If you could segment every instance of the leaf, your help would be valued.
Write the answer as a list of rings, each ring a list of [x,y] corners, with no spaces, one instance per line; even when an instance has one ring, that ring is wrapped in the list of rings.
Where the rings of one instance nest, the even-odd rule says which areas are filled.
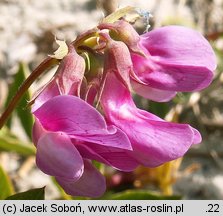
[[[126,190],[126,191],[109,195],[103,198],[113,200],[178,200],[182,197],[174,195],[172,196],[164,196],[157,194],[144,190]]]
[[[14,191],[13,186],[10,179],[1,166],[0,167],[0,181],[1,179],[0,188],[0,200],[2,200],[11,195],[12,195]]]
[[[27,109],[27,102],[30,101],[30,96],[29,92],[26,92],[23,96],[16,109],[17,110],[15,110],[24,129],[24,130],[29,138],[31,139],[31,132],[33,123],[33,119],[31,114],[31,110],[29,106]],[[10,85],[8,94],[7,99],[5,104],[5,108],[6,108],[12,98],[15,94],[19,88],[20,86],[26,78],[26,74],[28,73],[28,69],[25,65],[25,64],[20,63],[19,66],[19,68],[17,72],[14,76],[14,80],[12,84]],[[10,117],[7,124],[10,129],[11,126],[11,119]]]
[[[35,147],[31,144],[25,144],[21,141],[14,135],[11,133],[5,128],[4,127],[1,131],[0,129],[0,151],[2,151],[15,152],[24,156],[35,155],[36,151]]]
[[[6,138],[0,137],[0,150],[2,151],[15,152],[17,153],[25,156],[30,155],[35,155],[36,151],[34,147],[30,144],[25,144],[21,143],[21,141],[5,137]]]
[[[41,188],[39,188],[28,190],[28,191],[15,194],[6,198],[6,200],[44,200],[45,196],[45,187]]]

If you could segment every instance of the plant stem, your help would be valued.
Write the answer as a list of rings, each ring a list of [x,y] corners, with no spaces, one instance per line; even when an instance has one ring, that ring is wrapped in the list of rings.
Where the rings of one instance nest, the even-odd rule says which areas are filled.
[[[33,71],[23,83],[18,90],[14,96],[11,100],[7,107],[3,113],[0,118],[0,129],[2,128],[12,112],[15,108],[18,103],[24,94],[36,79],[47,70],[51,69],[50,68],[58,63],[58,60],[50,57],[48,57]]]

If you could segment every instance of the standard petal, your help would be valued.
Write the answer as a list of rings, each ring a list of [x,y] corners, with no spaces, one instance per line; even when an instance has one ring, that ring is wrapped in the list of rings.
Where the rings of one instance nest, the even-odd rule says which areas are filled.
[[[108,121],[114,124],[126,133],[130,140],[133,148],[131,155],[139,162],[147,166],[153,167],[160,165],[165,162],[181,157],[185,154],[194,141],[194,130],[189,125],[183,124],[169,123],[151,114],[139,109],[137,109],[132,100],[130,93],[113,75],[108,76],[102,98],[102,106]]]
[[[67,179],[72,180],[76,180],[80,178],[83,172],[84,165],[83,160],[81,156],[71,141],[69,137],[65,134],[60,132],[56,133],[52,133],[48,132],[43,135],[38,141],[37,146],[36,162],[38,167],[45,173],[49,175]]]
[[[138,75],[139,79],[151,88],[172,92],[177,91],[197,91],[203,89],[209,85],[213,78],[213,72],[216,67],[216,62],[215,55],[209,43],[202,35],[195,31],[184,27],[176,26],[169,26],[157,29],[142,35],[140,43],[141,47],[146,55],[145,57],[132,53],[132,59],[135,73]],[[146,95],[146,90],[142,85],[139,89],[139,94]],[[157,101],[159,101],[159,94]],[[168,93],[166,98],[168,99]]]
[[[106,130],[106,125],[105,121],[102,116],[98,111],[88,104],[79,98],[74,96],[68,95],[61,96],[57,96],[48,101],[42,105],[39,109],[34,112],[34,114],[39,120],[45,129],[53,131],[62,131],[68,134],[78,135],[85,134],[94,134],[101,133],[102,130]]]
[[[101,174],[89,161],[85,160],[84,161],[84,172],[80,179],[77,181],[67,181],[58,177],[55,177],[59,184],[60,184],[67,194],[69,194],[73,196],[79,196],[96,197],[100,197],[105,192],[106,188],[106,184],[105,179]]]
[[[213,50],[208,41],[198,32],[194,30],[181,26],[165,26],[167,27],[162,27],[144,34],[141,41],[142,45],[148,50],[151,56],[155,57],[165,64],[183,65],[187,66],[204,67],[211,71],[215,70],[216,66],[216,58]]]
[[[119,148],[100,146],[99,145],[92,143],[84,143],[86,142],[79,144],[75,144],[76,147],[84,159],[85,158],[95,160],[113,167],[116,169],[123,171],[127,171],[126,172],[134,170],[139,164],[130,154],[130,151],[121,149]]]
[[[131,145],[129,141],[127,136],[119,129],[114,126],[107,127],[107,125],[102,115],[94,108],[84,101],[77,97],[68,95],[54,97],[48,101],[44,104],[39,109],[34,112],[34,114],[38,119],[46,130],[53,131],[61,131],[73,137],[75,137],[81,140],[98,143],[98,144],[126,149],[131,149]]]

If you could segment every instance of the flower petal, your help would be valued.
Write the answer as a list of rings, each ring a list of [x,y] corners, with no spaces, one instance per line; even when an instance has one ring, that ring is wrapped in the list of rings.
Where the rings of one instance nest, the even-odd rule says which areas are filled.
[[[149,68],[143,75],[139,76],[139,77],[143,82],[148,84],[150,87],[162,90],[173,91],[180,91],[184,92],[197,91],[201,90],[207,87],[211,82],[213,78],[213,73],[208,69],[204,67],[198,66],[177,65],[171,64],[165,64],[160,61],[152,61],[152,58],[150,63],[146,62],[148,64],[153,67],[152,72]],[[141,61],[142,65],[143,63],[142,59]],[[141,58],[143,57],[138,57]]]
[[[131,142],[133,149],[131,155],[139,162],[147,166],[153,167],[160,165],[165,162],[181,157],[185,154],[194,141],[194,131],[189,125],[183,124],[169,123],[145,111],[136,108],[129,92],[111,73],[107,78],[106,85],[102,97],[102,105],[108,122],[114,124],[127,134]]]
[[[148,119],[141,123],[136,122],[134,127],[129,127],[125,125],[121,128],[125,131],[131,130],[135,130],[133,134],[129,134],[131,142],[136,144],[133,144],[134,153],[133,154],[138,161],[147,166],[153,167],[158,166],[164,163],[181,157],[185,154],[192,144],[193,140],[193,134],[191,129],[189,125],[177,124],[164,122],[160,122],[154,121]]]
[[[142,49],[147,56],[145,57],[132,53],[132,59],[135,73],[138,75],[139,79],[151,88],[172,92],[179,91],[195,91],[203,89],[209,85],[213,78],[213,72],[216,67],[216,62],[215,55],[209,43],[202,35],[195,31],[184,27],[176,26],[169,26],[157,29],[142,35],[140,43]],[[146,89],[144,85],[138,87],[140,95],[146,95]],[[165,100],[169,97],[167,93],[167,96]],[[157,100],[154,96],[153,100]],[[160,101],[159,96],[157,101]]]
[[[73,196],[80,196],[95,197],[99,197],[104,193],[106,189],[106,185],[104,177],[101,174],[89,161],[85,160],[84,161],[84,172],[80,179],[77,181],[67,181],[58,177],[55,177],[59,184],[60,184],[67,194],[69,194]]]
[[[52,133],[48,132],[43,135],[39,140],[37,144],[37,149],[36,162],[38,167],[46,174],[63,178],[72,180],[76,180],[80,178],[83,172],[84,164],[81,156],[67,135],[63,133]]]
[[[123,149],[130,150],[132,149],[131,144],[127,136],[123,131],[118,128],[114,126],[109,126],[107,131],[102,131],[102,134],[90,135],[90,134],[86,136],[80,135],[82,136],[76,135],[71,135],[71,137],[74,137],[80,140],[91,142],[104,146],[109,146],[118,148]]]
[[[154,101],[161,102],[166,102],[170,100],[174,97],[175,97],[176,93],[175,91],[160,90],[160,89],[153,88],[148,85],[144,85],[137,82],[133,80],[131,80],[131,83],[133,88],[136,93],[143,97]]]
[[[44,133],[47,133],[47,131],[43,128],[38,119],[35,119],[35,120],[32,131],[32,139],[35,146],[37,146],[38,141],[41,136],[43,136]]]
[[[191,127],[193,131],[194,135],[193,142],[193,144],[197,144],[201,143],[202,139],[201,135],[197,129],[196,131],[196,129]]]
[[[131,145],[129,141],[127,136],[119,129],[114,126],[110,126],[108,127],[102,115],[94,108],[88,104],[84,101],[77,97],[69,95],[65,95],[61,96],[57,96],[48,101],[33,113],[39,120],[44,128],[47,130],[56,132],[57,131],[61,131],[73,137],[83,140],[97,143],[101,145],[109,146],[126,149],[131,149]]]
[[[62,96],[57,96],[48,101],[42,105],[39,109],[34,112],[34,114],[39,120],[45,129],[53,131],[62,131],[68,134],[78,135],[85,134],[96,134],[101,132],[101,130],[106,130],[106,124],[103,118],[99,112],[91,106],[79,98],[74,96],[68,95],[64,95]]]
[[[141,36],[142,38],[142,44],[149,52],[151,56],[158,58],[161,62],[165,64],[187,66],[204,67],[212,71],[216,69],[216,58],[213,50],[208,41],[198,32],[194,30],[181,26],[165,26],[167,27],[162,27],[155,30],[149,32]]]
[[[119,148],[100,146],[99,145],[92,143],[83,143],[79,144],[75,144],[76,147],[83,157],[89,159],[98,161],[106,164],[115,168],[116,169],[123,171],[131,171],[135,169],[139,164],[130,154],[130,151],[121,149]]]
[[[34,104],[32,106],[32,112],[34,112],[40,107],[47,101],[52,98],[60,94],[58,86],[56,82],[55,78],[54,78],[51,80],[45,85],[36,92],[33,97]]]

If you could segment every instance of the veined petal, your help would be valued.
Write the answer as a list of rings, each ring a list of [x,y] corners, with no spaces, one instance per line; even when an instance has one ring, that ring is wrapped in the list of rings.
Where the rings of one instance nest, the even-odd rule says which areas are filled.
[[[122,129],[125,131],[131,130],[129,129],[135,130],[133,135],[129,134],[127,135],[131,136],[130,140],[134,143],[138,142],[135,146],[133,145],[134,152],[132,154],[138,161],[147,166],[153,167],[158,166],[164,163],[178,158],[183,156],[187,151],[193,143],[193,133],[189,125],[179,124],[165,122],[161,122],[153,121],[148,119],[140,123],[136,122],[134,127],[129,128],[127,125],[123,125]]]
[[[165,64],[187,66],[204,67],[212,71],[216,69],[216,58],[213,50],[208,41],[198,32],[194,30],[181,26],[165,26],[167,27],[162,27],[155,30],[149,32],[141,36],[142,40],[141,41],[143,47],[145,47],[151,56],[155,57],[163,63]]]
[[[140,95],[146,95],[146,85],[154,89],[162,90],[170,92],[183,91],[187,92],[201,90],[208,86],[211,82],[213,78],[213,72],[216,67],[216,60],[214,52],[206,39],[199,33],[193,30],[184,27],[176,26],[167,26],[149,32],[141,36],[140,45],[147,57],[145,57],[132,53],[132,59],[135,73],[145,85],[137,86],[136,93],[138,89]],[[164,97],[164,101],[171,97],[168,93],[166,99]],[[159,94],[157,101],[160,101]],[[151,93],[148,90],[148,95]],[[147,96],[148,99],[151,96]]]
[[[39,139],[37,145],[37,149],[36,160],[37,166],[45,173],[49,175],[58,177],[70,180],[75,181],[79,179],[83,173],[84,164],[81,156],[71,141],[69,137],[65,134],[60,132],[56,133],[49,132],[44,134]]]
[[[129,92],[112,74],[107,77],[105,88],[102,97],[102,106],[108,121],[118,127],[127,134],[131,142],[133,149],[131,155],[139,162],[147,166],[153,167],[160,165],[165,162],[178,158],[183,156],[189,148],[194,142],[199,141],[199,139],[195,137],[195,132],[189,125],[183,124],[169,123],[147,112],[136,108]]]
[[[114,126],[110,126],[109,125],[108,130],[100,132],[102,133],[100,134],[90,134],[85,136],[81,135],[71,135],[71,137],[77,138],[77,139],[90,142],[93,142],[103,146],[110,146],[118,148],[131,150],[132,148],[129,140],[126,134],[118,128]]]
[[[56,177],[57,182],[60,184],[67,194],[69,194],[73,196],[80,196],[95,197],[99,197],[105,192],[106,188],[106,183],[104,178],[101,174],[88,160],[84,160],[84,172],[80,179],[77,181],[67,181],[67,180]]]
[[[39,120],[43,126],[46,130],[57,131],[62,131],[68,134],[78,135],[85,134],[96,134],[101,132],[101,130],[106,130],[106,125],[105,121],[99,112],[91,106],[79,98],[74,96],[68,95],[61,96],[57,96],[48,101],[42,105],[39,109],[34,112],[34,114]]]
[[[48,101],[33,113],[38,119],[42,125],[46,130],[57,132],[57,131],[61,131],[65,133],[74,138],[78,138],[78,139],[97,143],[101,145],[109,146],[126,149],[131,149],[131,145],[129,141],[127,136],[119,129],[114,126],[110,126],[108,127],[102,115],[94,108],[84,101],[77,97],[69,95],[65,95],[61,96],[57,96]]]
[[[92,143],[86,143],[84,142],[79,144],[75,144],[76,147],[81,154],[83,158],[92,159],[90,160],[95,160],[113,167],[116,169],[123,171],[131,171],[135,169],[139,164],[130,154],[131,151],[113,147],[108,147],[102,146]]]
[[[181,65],[167,64],[163,64],[160,60],[146,59],[148,60],[143,59],[144,57],[137,56],[133,61],[139,61],[143,65],[144,63],[144,73],[139,74],[139,78],[145,83],[151,87],[162,90],[171,91],[184,91],[182,92],[198,91],[203,89],[207,87],[211,82],[213,78],[213,72],[208,69],[208,68],[200,66]]]

